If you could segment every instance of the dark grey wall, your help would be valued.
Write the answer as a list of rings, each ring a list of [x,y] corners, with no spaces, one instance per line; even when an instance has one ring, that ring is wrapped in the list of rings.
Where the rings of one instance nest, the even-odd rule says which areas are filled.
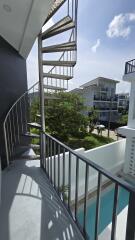
[[[26,64],[26,60],[22,58],[14,48],[10,45],[1,37],[0,38],[0,155],[2,159],[2,166],[6,165],[5,164],[5,159],[4,154],[5,150],[3,136],[3,122],[6,114],[9,109],[12,105],[27,89],[27,81]]]

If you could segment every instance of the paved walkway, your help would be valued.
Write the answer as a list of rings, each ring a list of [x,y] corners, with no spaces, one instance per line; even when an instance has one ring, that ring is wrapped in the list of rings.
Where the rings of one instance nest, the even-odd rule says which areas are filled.
[[[118,137],[117,139],[117,136],[115,132],[110,130],[110,138],[111,138],[116,141],[121,139],[123,138]],[[102,136],[107,137],[108,137],[108,130],[106,129],[102,131]],[[91,133],[97,134],[98,135],[97,129],[93,129],[95,130]],[[101,134],[100,133],[100,135],[101,135]]]
[[[0,210],[0,240],[81,240],[83,239],[80,233],[60,201],[57,195],[54,191],[43,171],[40,167],[40,163],[38,160],[32,161],[17,160],[9,169],[4,170],[2,174],[2,202]]]

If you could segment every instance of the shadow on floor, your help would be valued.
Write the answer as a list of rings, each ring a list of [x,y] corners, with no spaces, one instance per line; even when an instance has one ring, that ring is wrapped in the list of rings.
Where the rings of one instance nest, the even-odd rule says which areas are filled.
[[[77,239],[75,240],[83,239],[80,234],[78,230],[71,219],[69,218],[68,214],[63,207],[57,195],[50,184],[44,172],[40,167],[40,162],[36,160],[30,161],[23,161],[15,161],[12,166],[8,169],[4,170],[2,176],[2,202],[0,210],[0,240],[68,240]]]

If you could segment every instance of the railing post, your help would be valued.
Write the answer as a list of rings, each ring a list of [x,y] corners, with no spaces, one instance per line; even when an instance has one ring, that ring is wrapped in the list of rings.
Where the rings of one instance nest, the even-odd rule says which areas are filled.
[[[39,86],[40,100],[40,104],[41,120],[41,128],[40,141],[41,145],[40,158],[40,165],[43,166],[45,159],[46,155],[45,157],[45,139],[43,131],[44,133],[45,131],[45,113],[44,106],[45,108],[44,103],[44,85],[43,74],[42,57],[42,33],[41,31],[38,37],[38,55],[39,71]]]
[[[127,74],[127,61],[125,64],[125,74]]]
[[[5,146],[6,154],[7,166],[9,166],[9,154],[8,149],[7,136],[6,127],[4,123],[4,134]]]
[[[88,195],[88,191],[89,177],[89,168],[88,164],[86,164],[85,179],[85,185],[84,200],[84,212],[83,227],[83,231],[86,238],[87,234],[87,228],[86,230],[87,222],[87,205]]]
[[[135,193],[131,192],[130,191],[129,202],[128,211],[127,222],[126,237],[126,239],[124,240],[135,240]]]
[[[119,188],[117,182],[115,185],[114,200],[113,205],[113,209],[112,224],[111,239],[111,240],[115,240],[116,238],[116,233],[117,219],[117,208],[119,197]]]
[[[99,228],[100,213],[100,209],[101,195],[102,178],[102,176],[100,172],[98,174],[98,180],[97,193],[96,208],[96,212],[95,227],[95,238],[93,239],[98,240]]]
[[[76,178],[75,193],[75,220],[77,221],[78,206],[78,194],[79,180],[79,159],[80,158],[76,157]]]
[[[68,172],[68,186],[69,184],[68,189],[69,187],[68,192],[68,207],[70,210],[71,196],[71,153],[69,150],[69,164],[68,169],[69,167]]]

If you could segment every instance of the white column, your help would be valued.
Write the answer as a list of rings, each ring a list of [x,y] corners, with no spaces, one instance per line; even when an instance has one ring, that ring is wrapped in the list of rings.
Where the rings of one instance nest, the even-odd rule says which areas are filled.
[[[127,77],[126,80],[127,81],[131,82],[131,84],[130,99],[129,104],[128,121],[128,125],[120,128],[118,130],[119,133],[125,136],[126,136],[126,144],[125,157],[124,168],[123,170],[126,175],[130,176],[135,178],[135,77],[133,80],[133,76],[130,80],[130,73],[127,80]]]

